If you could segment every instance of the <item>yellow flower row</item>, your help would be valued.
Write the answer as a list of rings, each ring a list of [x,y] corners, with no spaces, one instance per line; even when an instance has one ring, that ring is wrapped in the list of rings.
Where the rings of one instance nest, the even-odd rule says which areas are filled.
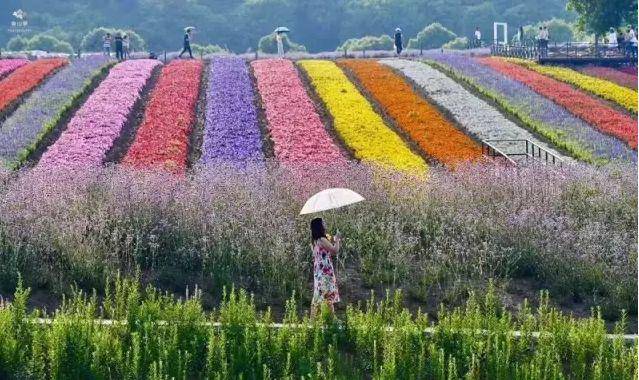
[[[507,60],[521,65],[542,74],[573,85],[581,89],[608,100],[615,102],[631,112],[636,113],[637,109],[638,94],[637,91],[624,87],[612,82],[582,74],[574,70],[567,68],[552,66],[544,66],[528,60],[518,59],[513,58]]]
[[[370,104],[333,61],[303,60],[298,63],[306,72],[310,78],[312,85],[334,119],[334,127],[347,146],[353,150],[358,159],[399,169],[413,171],[425,171],[427,167],[423,159],[411,151],[396,133],[387,127],[382,118],[375,112]]]

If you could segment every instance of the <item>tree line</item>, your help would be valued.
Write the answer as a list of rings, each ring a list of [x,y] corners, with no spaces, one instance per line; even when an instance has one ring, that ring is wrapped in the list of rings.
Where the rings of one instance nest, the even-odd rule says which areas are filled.
[[[134,32],[143,39],[145,48],[156,51],[165,50],[177,50],[181,47],[183,28],[188,25],[198,27],[194,42],[211,50],[222,49],[239,53],[271,46],[267,37],[278,25],[291,28],[291,47],[312,52],[333,50],[344,45],[350,39],[368,36],[382,36],[383,41],[371,42],[389,44],[384,35],[391,35],[396,27],[402,28],[407,42],[433,23],[439,23],[446,31],[447,36],[455,35],[444,43],[471,37],[476,27],[480,27],[485,39],[492,39],[492,26],[495,21],[508,22],[511,37],[519,26],[532,25],[555,18],[577,23],[581,30],[591,33],[600,32],[623,23],[636,23],[636,0],[379,0],[97,0],[5,0],[0,3],[0,46],[5,46],[13,38],[20,37],[19,46],[45,46],[58,49],[81,49],[86,36],[100,26]],[[9,32],[9,27],[15,19],[12,14],[17,8],[27,12],[30,32],[19,34]]]

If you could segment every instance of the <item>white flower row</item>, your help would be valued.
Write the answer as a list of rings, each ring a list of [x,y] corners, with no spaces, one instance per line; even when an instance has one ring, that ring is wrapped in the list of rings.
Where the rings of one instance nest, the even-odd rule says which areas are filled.
[[[459,84],[444,74],[426,64],[420,62],[398,59],[388,59],[381,62],[400,71],[419,85],[426,95],[436,103],[450,112],[459,124],[470,133],[483,140],[517,140],[522,139],[529,140],[561,158],[567,158],[536,138],[532,134],[516,125],[490,105],[472,94]],[[526,150],[524,143],[497,143],[496,145],[506,153],[519,153]]]

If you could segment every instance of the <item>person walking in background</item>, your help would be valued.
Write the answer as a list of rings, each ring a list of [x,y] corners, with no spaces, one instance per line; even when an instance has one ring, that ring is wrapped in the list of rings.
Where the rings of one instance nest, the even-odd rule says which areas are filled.
[[[123,47],[123,40],[122,36],[120,32],[117,32],[115,36],[115,41],[116,59],[121,62],[124,58]]]
[[[619,52],[619,53],[624,54],[625,50],[624,41],[624,33],[625,35],[623,28],[619,28],[617,31],[616,36],[617,34],[617,48]]]
[[[608,38],[608,45],[612,48],[617,48],[617,35],[616,31],[612,26],[609,31]]]
[[[111,48],[112,38],[110,33],[107,33],[103,38],[103,51],[104,55],[110,57],[110,52]]]
[[[474,46],[477,47],[481,47],[481,45],[482,35],[479,27],[477,26],[475,31],[474,34]]]
[[[279,57],[283,57],[284,55],[283,36],[283,32],[278,31],[275,33],[276,35],[277,53]]]
[[[629,51],[629,56],[633,59],[637,59],[637,38],[636,33],[632,25],[629,25],[628,28],[627,36],[626,40],[626,44]]]
[[[543,37],[544,52],[544,56],[547,56],[548,54],[548,49],[550,37],[549,30],[547,26],[545,24],[543,27],[543,31],[544,39]]]
[[[395,49],[396,47],[396,52],[398,56],[402,54],[403,49],[402,32],[402,31],[399,27],[395,29],[394,41]]]
[[[538,39],[538,43],[539,55],[542,57],[546,57],[547,55],[548,41],[549,36],[547,28],[544,26],[540,26],[539,28],[539,32],[537,37]]]
[[[325,222],[320,218],[316,218],[312,220],[310,225],[312,241],[314,287],[311,308],[311,319],[316,316],[322,305],[326,305],[332,314],[334,314],[334,304],[340,300],[332,257],[336,255],[340,249],[341,239],[338,233],[331,242],[327,236]]]
[[[541,56],[543,48],[543,28],[544,27],[540,26],[536,37],[537,41],[537,46],[539,53],[540,57]]]
[[[129,58],[130,46],[130,41],[127,34],[124,34],[123,37],[122,42],[123,40],[123,47],[124,59],[128,59]]]
[[[192,28],[186,28],[183,40],[183,49],[179,55],[180,59],[184,53],[188,52],[191,59],[193,58],[190,42],[191,42],[191,38]]]

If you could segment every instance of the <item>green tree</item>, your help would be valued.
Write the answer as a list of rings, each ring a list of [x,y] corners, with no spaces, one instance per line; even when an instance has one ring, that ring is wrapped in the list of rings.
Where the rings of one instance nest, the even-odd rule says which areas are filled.
[[[568,0],[568,9],[573,10],[578,13],[577,24],[579,30],[595,33],[595,35],[600,35],[606,32],[611,27],[617,27],[629,23],[635,24],[637,20],[637,0]]]
[[[61,40],[53,36],[46,34],[37,34],[29,38],[19,36],[12,38],[7,44],[7,49],[12,51],[35,50],[40,50],[50,52],[73,54],[73,49],[70,43]]]
[[[376,50],[393,50],[394,46],[394,42],[392,38],[388,35],[382,35],[378,37],[372,36],[367,36],[360,38],[353,38],[346,41],[340,46],[336,49],[339,51],[346,49],[349,51]]]
[[[50,35],[44,34],[36,34],[28,41],[26,49],[29,50],[41,50],[49,52],[73,53],[73,48],[69,43],[65,41],[61,41],[54,37]]]
[[[192,47],[193,54],[197,56],[210,54],[227,52],[227,50],[217,45],[213,45],[209,44],[210,45],[191,44],[191,49]]]
[[[462,50],[467,48],[468,46],[468,38],[466,37],[458,37],[446,43],[441,47],[445,49],[458,50]]]
[[[439,23],[434,23],[429,25],[419,32],[416,37],[409,40],[408,48],[413,49],[418,49],[422,48],[425,49],[438,48],[457,37],[457,35],[448,29],[444,27]]]
[[[12,51],[21,51],[26,50],[28,45],[29,39],[26,38],[21,36],[18,36],[11,38],[8,42],[6,46],[7,50]]]

